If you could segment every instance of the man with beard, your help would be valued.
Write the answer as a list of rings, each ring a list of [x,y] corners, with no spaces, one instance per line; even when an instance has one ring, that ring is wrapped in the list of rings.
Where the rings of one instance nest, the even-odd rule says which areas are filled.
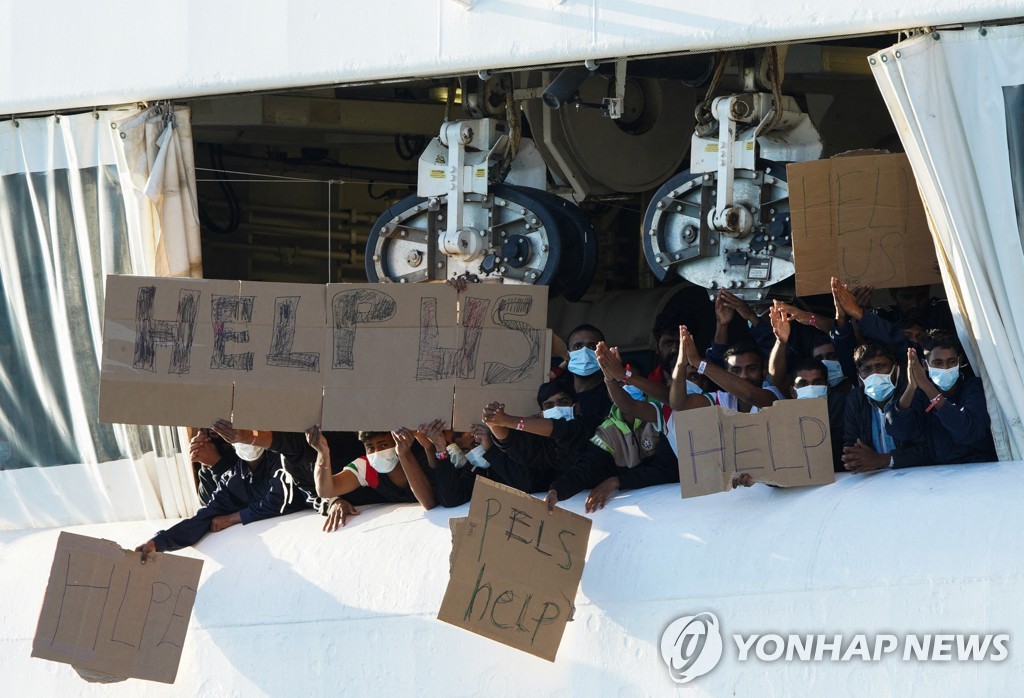
[[[680,315],[663,313],[656,317],[652,330],[658,362],[657,366],[644,378],[631,373],[623,376],[623,384],[634,387],[648,398],[664,405],[668,404],[672,373],[677,361],[679,349],[678,327],[683,323]],[[688,393],[695,394],[703,392],[708,386],[704,376],[698,375],[695,368],[688,367],[686,378]]]
[[[854,359],[862,388],[848,393],[845,409],[844,442],[842,461],[847,471],[861,473],[879,469],[908,467],[928,464],[927,444],[923,438],[903,439],[892,433],[890,407],[906,387],[906,379],[899,371],[890,347],[877,342],[867,341],[855,350]]]

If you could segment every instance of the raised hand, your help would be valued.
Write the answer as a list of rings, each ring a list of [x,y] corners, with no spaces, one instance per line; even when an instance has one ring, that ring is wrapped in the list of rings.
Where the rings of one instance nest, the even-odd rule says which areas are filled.
[[[608,347],[604,341],[598,343],[597,347],[595,351],[599,365],[607,380],[616,380],[621,382],[625,380],[625,369],[621,361],[617,348],[612,347]]]
[[[789,340],[791,332],[790,319],[791,315],[784,307],[784,305],[776,301],[769,313],[769,318],[774,332],[779,342],[786,344]]]
[[[684,367],[688,364],[696,368],[700,365],[702,359],[697,349],[695,341],[685,325],[679,326],[680,341],[679,345],[680,347],[677,362],[677,367]]]
[[[396,444],[396,453],[400,456],[408,454],[411,452],[412,445],[415,439],[412,432],[407,427],[399,427],[391,432]]]
[[[483,424],[474,423],[471,428],[471,432],[475,442],[483,447],[485,451],[489,450],[493,447],[493,443],[490,432]]]
[[[447,447],[448,442],[445,433],[446,421],[439,419],[435,419],[424,427],[420,427],[434,449],[439,452],[444,451]]]
[[[832,277],[831,282],[832,290],[836,311],[836,317],[838,321],[842,317],[849,316],[855,320],[859,320],[863,317],[864,311],[859,305],[855,296],[848,288],[846,284],[840,283],[836,277]]]
[[[727,300],[727,296],[731,297],[733,295],[721,289],[716,297],[714,308],[718,325],[723,326],[728,326],[733,319],[736,311],[732,304]]]
[[[505,412],[505,404],[497,402],[492,402],[484,407],[482,419],[485,424],[489,426],[505,427],[508,417]]]
[[[320,425],[316,424],[308,430],[305,433],[307,441],[311,447],[319,453],[322,454],[329,452],[328,444],[326,439],[323,435]]]

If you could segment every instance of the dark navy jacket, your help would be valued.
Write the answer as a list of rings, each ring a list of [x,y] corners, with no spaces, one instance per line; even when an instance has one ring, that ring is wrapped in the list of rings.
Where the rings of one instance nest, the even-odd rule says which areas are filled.
[[[280,457],[275,453],[266,450],[259,459],[251,464],[236,457],[232,466],[222,477],[208,504],[199,509],[195,515],[157,534],[153,539],[159,551],[171,551],[194,545],[208,532],[212,521],[216,516],[239,513],[242,525],[300,510],[306,506],[305,497],[294,497],[289,504],[285,486],[280,477],[275,475],[281,464]]]
[[[924,412],[930,401],[922,390],[916,391],[910,409],[899,410],[894,403],[886,411],[891,420],[890,434],[895,438],[906,439],[923,437],[927,443],[930,464],[952,464],[996,461],[996,455],[990,429],[990,420],[986,405],[983,384],[979,378],[969,377],[962,380],[947,397],[946,403],[940,408]]]

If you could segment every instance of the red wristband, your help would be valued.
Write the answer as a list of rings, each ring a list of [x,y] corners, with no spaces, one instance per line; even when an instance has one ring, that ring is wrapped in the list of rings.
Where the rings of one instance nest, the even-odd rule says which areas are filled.
[[[525,427],[525,420],[524,418],[520,418],[516,426],[516,430],[523,431]]]

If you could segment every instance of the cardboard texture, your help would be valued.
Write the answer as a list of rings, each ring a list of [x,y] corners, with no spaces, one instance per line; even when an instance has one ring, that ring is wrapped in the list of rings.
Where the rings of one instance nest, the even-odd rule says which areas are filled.
[[[485,360],[477,362],[477,370],[471,375],[456,380],[453,420],[455,430],[467,431],[474,422],[480,422],[483,405],[500,398],[510,414],[528,415],[537,412],[536,399],[537,388],[546,380],[550,369],[551,333],[546,327],[547,302],[542,288],[527,286],[505,286],[476,284],[470,286],[459,300],[459,325],[472,338],[479,327],[479,347],[476,354]]]
[[[103,355],[98,416],[102,422],[136,423],[141,416],[150,415],[149,424],[184,426],[210,423],[198,418],[207,416],[214,408],[231,407],[232,384],[221,381],[210,362],[215,350],[214,325],[203,318],[209,318],[211,297],[238,297],[239,282],[145,277],[107,276],[105,300]],[[218,411],[220,417],[230,412]]]
[[[933,266],[936,258],[926,216],[909,162],[903,153],[863,156],[850,156],[788,165],[787,171],[797,295],[831,293],[831,277],[835,276],[851,286],[870,285],[880,288],[940,283],[940,278]]]
[[[70,664],[93,673],[174,683],[200,578],[203,561],[162,553],[154,554],[144,566],[140,562],[140,554],[125,550],[110,541],[62,532],[59,538],[34,639],[31,656]]]
[[[675,412],[675,422],[682,497],[687,498],[728,491],[734,474],[748,473],[758,482],[786,487],[833,483],[834,477],[827,405],[825,398],[782,400],[754,414],[733,412],[719,407],[709,407]]]
[[[441,620],[547,660],[554,661],[566,624],[574,613],[574,600],[580,584],[591,527],[590,519],[558,508],[549,516],[546,502],[483,478],[477,478],[468,517],[451,525],[453,533],[451,576],[438,616]]]
[[[192,426],[231,416],[236,427],[300,432],[319,422],[327,430],[387,429],[412,426],[440,417],[467,430],[488,401],[499,400],[527,415],[534,411],[536,389],[546,379],[550,353],[546,324],[547,287],[477,284],[462,295],[441,284],[293,284],[108,276],[100,408],[101,421]]]

